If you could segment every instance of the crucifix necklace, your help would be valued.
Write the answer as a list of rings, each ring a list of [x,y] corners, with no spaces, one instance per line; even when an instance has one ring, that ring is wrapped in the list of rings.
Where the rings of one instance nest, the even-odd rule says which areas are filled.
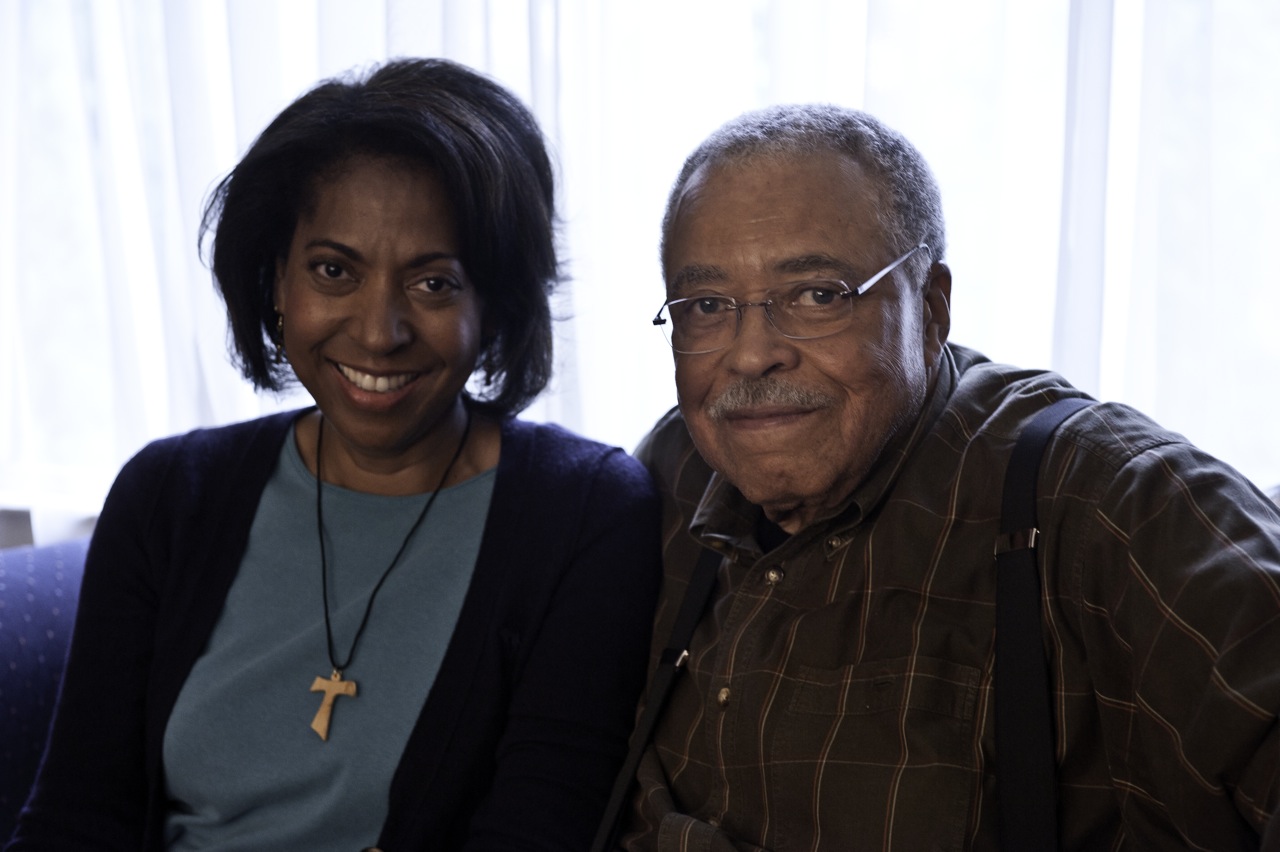
[[[461,439],[436,488],[429,496],[389,564],[382,574],[371,592],[360,623],[345,658],[340,662],[335,654],[327,587],[327,562],[325,544],[322,493],[322,446],[324,418],[321,413],[317,431],[316,464],[316,509],[321,561],[322,589],[328,657],[333,670],[328,678],[316,676],[309,691],[325,693],[310,726],[322,740],[327,741],[334,703],[339,696],[355,697],[357,693],[357,682],[343,679],[343,672],[351,663],[359,640],[368,622],[376,595],[401,557],[413,535],[422,524],[436,498],[444,486],[467,441],[471,424],[470,411],[467,416]]]

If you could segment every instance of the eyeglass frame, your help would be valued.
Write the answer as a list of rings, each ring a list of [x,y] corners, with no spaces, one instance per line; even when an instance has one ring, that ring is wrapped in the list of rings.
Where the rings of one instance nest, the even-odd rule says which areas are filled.
[[[665,301],[652,320],[652,325],[659,327],[667,325],[669,321],[661,315],[664,309],[670,314],[670,306],[687,302],[710,298],[726,300],[736,313],[736,324],[731,341],[736,339],[741,329],[743,309],[750,307],[763,307],[770,325],[781,335],[791,340],[811,340],[820,339],[839,333],[844,327],[812,336],[800,336],[789,334],[778,327],[771,309],[775,302],[771,297],[758,302],[740,301],[734,297],[720,294],[699,295]],[[812,279],[816,281],[826,281],[843,286],[845,290],[836,295],[840,298],[850,298],[863,295],[917,252],[930,250],[927,244],[919,243],[907,252],[895,259],[856,288],[851,288],[846,281],[835,279]],[[671,333],[664,336],[675,353],[689,355],[706,354],[727,348],[730,343],[710,349],[691,351],[676,349],[673,337],[675,329],[672,319]],[[805,283],[797,280],[796,284]]]

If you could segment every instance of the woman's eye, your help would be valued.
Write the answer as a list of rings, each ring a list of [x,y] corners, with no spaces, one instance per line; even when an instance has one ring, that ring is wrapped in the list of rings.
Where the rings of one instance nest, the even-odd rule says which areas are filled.
[[[346,270],[339,264],[333,262],[321,261],[312,265],[312,269],[322,278],[332,280],[339,280],[346,276]]]
[[[420,289],[429,293],[440,294],[444,294],[462,289],[460,284],[452,278],[445,276],[431,276],[420,280],[416,286]]]

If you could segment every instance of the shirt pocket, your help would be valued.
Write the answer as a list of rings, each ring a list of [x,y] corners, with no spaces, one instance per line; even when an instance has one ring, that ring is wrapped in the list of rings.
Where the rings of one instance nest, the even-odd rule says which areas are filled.
[[[767,764],[767,781],[777,818],[777,848],[880,849],[891,835],[894,848],[917,850],[962,850],[973,797],[980,784],[977,753],[979,746],[974,722],[981,674],[977,669],[938,659],[915,657],[857,664],[829,669],[798,665],[785,679],[778,698],[785,714],[775,729]]]

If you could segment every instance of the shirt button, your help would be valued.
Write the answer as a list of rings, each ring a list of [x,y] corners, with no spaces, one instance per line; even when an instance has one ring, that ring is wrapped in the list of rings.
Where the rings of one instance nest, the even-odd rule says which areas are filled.
[[[775,585],[780,582],[785,576],[785,572],[779,567],[775,566],[768,569],[765,575],[767,585]]]
[[[720,707],[724,708],[728,706],[731,696],[731,692],[729,688],[725,687],[720,689],[717,695],[717,701]]]

